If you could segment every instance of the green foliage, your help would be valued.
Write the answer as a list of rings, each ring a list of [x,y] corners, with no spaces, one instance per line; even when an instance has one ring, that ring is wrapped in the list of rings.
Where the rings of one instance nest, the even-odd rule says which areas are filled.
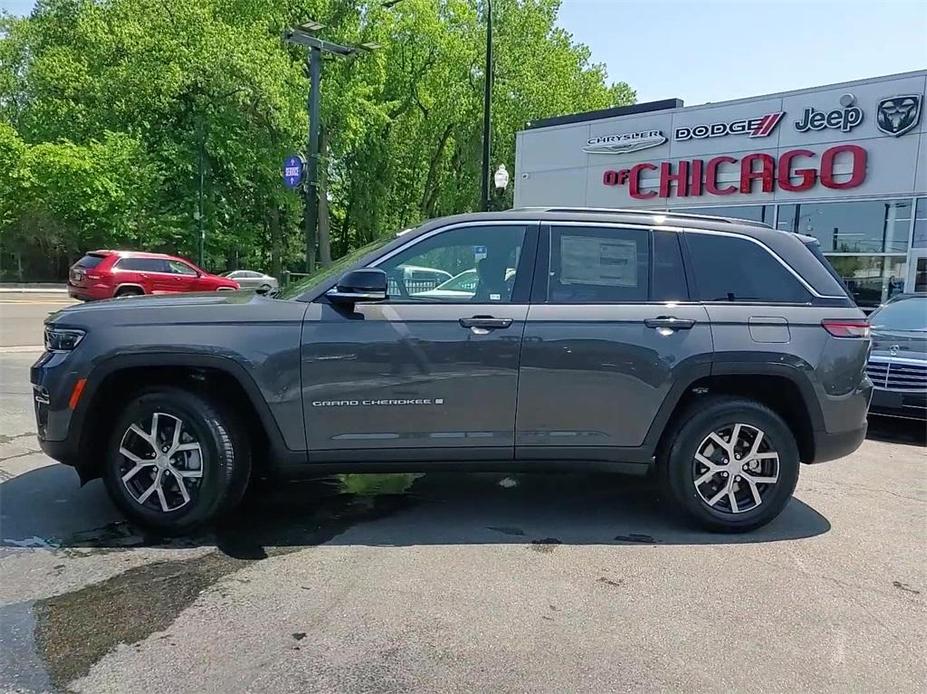
[[[282,42],[282,30],[313,17],[326,25],[320,36],[346,44],[376,43],[382,48],[355,58],[324,62],[322,123],[330,146],[323,159],[335,256],[427,217],[475,209],[479,206],[485,8],[475,0],[404,0],[389,7],[371,0],[42,0],[29,18],[0,17],[0,227],[3,267],[9,268],[12,257],[32,259],[32,274],[58,275],[76,255],[94,246],[126,246],[165,250],[195,257],[199,235],[198,209],[202,206],[208,266],[215,270],[233,265],[303,269],[302,199],[282,186],[279,165],[288,152],[301,151],[307,134],[305,49]],[[635,94],[624,84],[607,85],[604,67],[590,64],[588,51],[555,25],[560,0],[495,0],[494,9],[493,161],[514,170],[514,133],[532,119],[632,102]]]

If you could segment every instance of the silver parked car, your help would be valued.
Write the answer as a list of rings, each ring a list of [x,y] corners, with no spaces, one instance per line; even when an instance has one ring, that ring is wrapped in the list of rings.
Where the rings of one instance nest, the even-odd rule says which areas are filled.
[[[927,294],[898,295],[870,315],[872,330],[872,350],[867,370],[874,387],[870,411],[880,415],[927,420]]]
[[[224,274],[223,277],[231,279],[237,282],[242,289],[257,289],[264,292],[269,292],[279,290],[279,285],[278,280],[274,277],[260,272],[248,270],[236,270]]]

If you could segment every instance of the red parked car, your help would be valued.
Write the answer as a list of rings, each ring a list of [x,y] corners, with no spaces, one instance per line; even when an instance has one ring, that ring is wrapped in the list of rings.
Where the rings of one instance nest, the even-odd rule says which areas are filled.
[[[233,290],[240,289],[237,282],[204,271],[185,259],[164,254],[126,251],[101,250],[89,252],[70,268],[68,282],[68,290],[71,297],[86,301],[147,294]]]

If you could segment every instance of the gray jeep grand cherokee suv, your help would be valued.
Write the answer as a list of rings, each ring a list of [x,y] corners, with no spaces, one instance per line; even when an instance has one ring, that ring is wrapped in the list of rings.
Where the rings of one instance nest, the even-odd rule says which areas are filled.
[[[656,474],[669,504],[710,529],[745,532],[777,517],[795,489],[800,464],[831,460],[852,453],[864,439],[871,386],[865,370],[870,345],[868,325],[812,239],[737,220],[655,212],[583,209],[524,209],[439,219],[367,247],[280,298],[240,293],[140,297],[65,308],[46,320],[46,351],[31,369],[39,442],[48,455],[77,469],[83,481],[101,476],[115,503],[134,521],[166,533],[185,532],[233,509],[255,475],[309,476],[337,471],[520,470],[587,469]],[[406,267],[439,269],[434,278],[466,274],[458,292],[434,292],[433,282],[412,281]]]

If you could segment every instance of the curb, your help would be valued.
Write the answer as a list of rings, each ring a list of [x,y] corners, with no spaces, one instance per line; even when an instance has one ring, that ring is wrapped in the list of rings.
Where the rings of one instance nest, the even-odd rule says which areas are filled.
[[[0,286],[0,293],[67,293],[67,288],[59,285],[55,285],[47,287],[37,287],[33,285],[29,287],[22,287]]]

